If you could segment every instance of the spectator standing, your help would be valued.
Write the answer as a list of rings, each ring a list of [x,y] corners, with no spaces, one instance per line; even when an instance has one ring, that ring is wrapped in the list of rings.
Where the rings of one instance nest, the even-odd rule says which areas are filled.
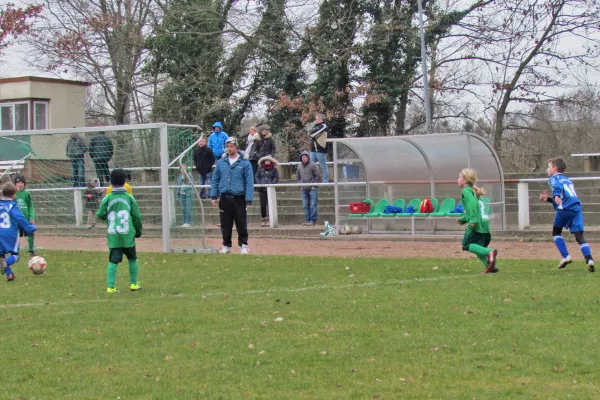
[[[212,167],[215,163],[215,156],[204,138],[198,140],[198,146],[194,152],[194,163],[199,176],[199,185],[211,185]],[[209,189],[201,188],[200,195],[202,199],[209,197]]]
[[[74,187],[85,187],[85,174],[84,157],[87,150],[87,146],[84,139],[75,132],[73,132],[67,143],[66,150],[66,156],[70,159],[71,165],[73,184]]]
[[[237,142],[235,138],[231,137],[226,140],[227,156],[218,160],[212,178],[210,197],[213,206],[217,206],[217,197],[221,197],[218,203],[222,236],[223,238],[221,254],[229,254],[232,246],[232,229],[235,222],[241,254],[248,254],[247,207],[253,203],[254,179],[250,162],[246,160],[238,153]]]
[[[274,139],[273,139],[272,135],[266,127],[261,129],[260,137],[254,142],[254,147],[256,155],[257,153],[257,158],[261,158],[267,156],[274,156],[276,151]]]
[[[97,212],[99,208],[100,200],[104,191],[97,189],[100,183],[98,178],[93,178],[90,182],[88,186],[85,191],[85,208],[87,211],[87,215],[88,229],[92,229],[96,225],[95,218]]]
[[[255,126],[251,126],[249,130],[247,141],[246,149],[244,154],[244,158],[250,161],[253,171],[253,177],[257,173],[258,167],[258,158],[259,160],[258,154],[255,150],[254,145],[255,140],[259,139],[260,135],[259,135]]]
[[[228,139],[228,135],[222,130],[223,128],[221,122],[217,121],[212,126],[213,131],[209,137],[208,142],[208,146],[212,151],[216,159],[221,158],[226,152],[225,143]]]
[[[316,222],[318,214],[317,210],[318,198],[318,191],[316,186],[312,186],[312,184],[321,182],[321,177],[319,167],[314,163],[310,162],[310,157],[309,152],[305,151],[301,153],[301,164],[299,164],[296,172],[298,184],[306,184],[301,187],[302,202],[305,214],[305,222],[301,225],[306,226],[314,226]]]
[[[313,163],[318,163],[321,169],[323,177],[323,183],[329,183],[329,173],[327,165],[327,151],[326,142],[328,135],[328,131],[329,129],[327,125],[324,121],[324,116],[321,114],[317,114],[315,118],[315,124],[310,134],[311,143],[310,160]]]
[[[270,156],[265,156],[259,160],[259,167],[255,177],[255,184],[275,184],[279,182],[279,175],[276,168],[279,163],[277,160]],[[262,187],[257,189],[260,198],[261,220],[262,218],[261,226],[268,226],[270,221],[267,215],[268,198],[267,189],[268,188]]]
[[[112,141],[107,137],[105,136],[105,132],[99,132],[90,139],[89,149],[89,153],[94,163],[97,176],[100,181],[101,185],[103,185],[110,182],[110,174],[108,164],[112,158],[114,149]]]

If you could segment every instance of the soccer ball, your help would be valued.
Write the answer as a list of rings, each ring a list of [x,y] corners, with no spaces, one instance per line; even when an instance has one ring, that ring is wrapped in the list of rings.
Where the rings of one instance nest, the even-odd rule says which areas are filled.
[[[28,266],[29,270],[31,270],[33,274],[38,275],[42,274],[46,271],[47,264],[46,260],[42,257],[38,256],[35,256],[28,260]]]

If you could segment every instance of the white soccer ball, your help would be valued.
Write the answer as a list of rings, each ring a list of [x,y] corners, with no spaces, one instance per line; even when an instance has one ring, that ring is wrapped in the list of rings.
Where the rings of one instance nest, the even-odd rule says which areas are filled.
[[[28,266],[29,270],[31,270],[33,274],[38,275],[43,274],[45,271],[47,266],[47,262],[46,261],[43,257],[39,256],[35,256],[28,260]]]

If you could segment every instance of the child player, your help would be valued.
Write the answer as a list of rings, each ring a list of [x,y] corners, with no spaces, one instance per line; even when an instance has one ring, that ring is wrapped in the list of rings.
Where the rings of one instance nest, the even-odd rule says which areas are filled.
[[[7,183],[2,186],[0,202],[0,271],[6,275],[8,281],[14,280],[15,276],[11,268],[12,265],[19,261],[19,231],[23,231],[28,235],[32,235],[36,228],[28,220],[23,214],[14,200],[16,197],[17,189],[15,185],[11,183]]]
[[[575,191],[573,183],[563,174],[566,169],[566,164],[563,159],[559,158],[549,160],[547,171],[549,178],[548,182],[552,190],[552,197],[545,190],[540,196],[540,200],[552,203],[556,211],[552,232],[555,244],[562,257],[557,268],[562,269],[573,261],[568,251],[565,241],[562,236],[562,229],[567,227],[574,236],[586,261],[588,272],[595,272],[594,263],[589,245],[584,238],[584,225],[581,202],[579,200]]]
[[[135,239],[142,236],[142,224],[140,212],[135,198],[125,190],[125,172],[121,169],[113,169],[110,175],[110,182],[113,187],[113,191],[103,199],[96,215],[99,219],[107,221],[107,237],[109,252],[109,262],[107,270],[107,293],[118,293],[115,283],[118,264],[122,262],[123,254],[127,257],[129,266],[130,284],[130,291],[142,290],[138,280],[138,263],[135,244]]]
[[[463,215],[457,220],[460,225],[467,224],[462,244],[463,251],[468,251],[475,254],[478,258],[486,267],[483,274],[494,273],[500,271],[496,267],[496,259],[498,252],[496,249],[489,249],[488,246],[491,240],[491,236],[489,226],[489,218],[485,211],[485,204],[479,199],[485,192],[483,189],[475,186],[477,179],[475,171],[469,168],[461,170],[457,183],[462,189],[462,202],[464,209]]]
[[[35,224],[35,212],[30,193],[25,189],[26,183],[25,177],[22,175],[17,175],[14,179],[14,183],[18,191],[16,195],[16,202],[23,215],[33,224]],[[20,230],[20,237],[26,236],[28,243],[28,251],[31,258],[37,254],[34,251],[34,238],[33,233],[30,235],[25,234],[23,230]]]

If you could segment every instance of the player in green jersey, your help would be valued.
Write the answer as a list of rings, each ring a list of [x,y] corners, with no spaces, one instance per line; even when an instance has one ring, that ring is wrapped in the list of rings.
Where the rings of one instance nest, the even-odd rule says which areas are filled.
[[[109,262],[107,270],[107,293],[117,293],[116,282],[117,265],[123,260],[123,254],[128,258],[130,281],[130,291],[142,290],[138,280],[138,264],[135,239],[142,236],[142,221],[140,212],[135,198],[125,190],[125,172],[121,169],[114,169],[110,175],[110,182],[113,187],[112,192],[105,197],[101,203],[96,216],[100,219],[107,221],[107,239],[109,251]]]
[[[497,250],[488,248],[491,238],[489,223],[489,218],[486,212],[484,202],[479,198],[486,192],[481,188],[475,186],[477,179],[476,172],[469,168],[461,170],[457,183],[461,188],[462,202],[464,211],[462,216],[457,220],[460,225],[468,224],[467,225],[462,244],[463,251],[468,251],[475,254],[478,258],[486,267],[483,274],[499,272],[496,266]]]

